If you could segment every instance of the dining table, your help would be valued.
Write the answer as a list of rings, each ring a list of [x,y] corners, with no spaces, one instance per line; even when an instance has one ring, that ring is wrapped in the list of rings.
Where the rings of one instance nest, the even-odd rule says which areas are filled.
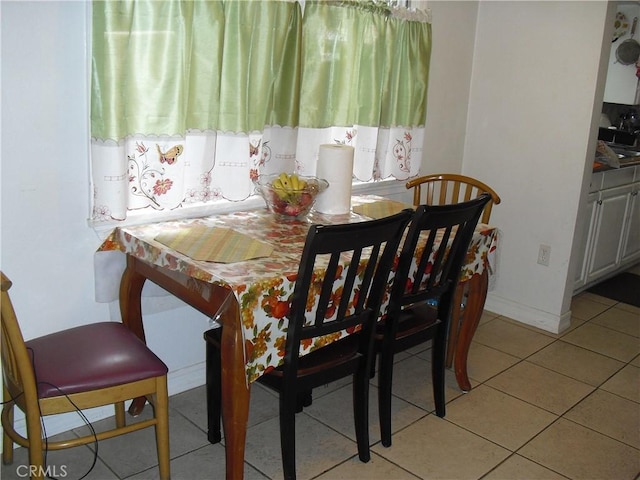
[[[97,250],[102,251],[118,250],[126,254],[126,265],[120,284],[119,299],[122,322],[144,341],[145,337],[142,312],[142,289],[148,279],[210,318],[222,328],[221,337],[222,420],[225,438],[226,479],[242,479],[244,469],[244,455],[251,384],[268,369],[275,368],[283,362],[288,306],[307,233],[311,224],[329,224],[365,221],[393,214],[411,205],[374,195],[352,196],[352,210],[344,215],[327,215],[312,211],[306,218],[286,220],[262,208],[235,211],[230,213],[131,226],[116,227]],[[461,274],[456,301],[466,306],[457,312],[460,321],[454,321],[456,342],[451,343],[458,383],[463,390],[470,388],[466,368],[467,352],[481,315],[487,291],[487,280],[497,246],[498,234],[495,226],[478,223]],[[129,414],[136,415],[144,408],[145,399],[134,399],[129,408]]]

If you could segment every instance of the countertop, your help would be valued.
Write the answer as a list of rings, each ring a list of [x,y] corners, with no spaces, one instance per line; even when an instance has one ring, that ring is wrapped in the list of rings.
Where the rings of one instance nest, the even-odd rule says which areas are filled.
[[[613,167],[604,161],[597,157],[594,160],[593,167],[593,171],[596,172],[611,170],[615,170],[619,168],[625,168],[640,165],[640,153],[635,151],[613,148],[618,157],[619,167]]]
[[[640,157],[624,157],[629,159],[629,161],[623,162],[622,158],[620,161],[620,168],[624,168],[631,167],[638,165],[640,165]],[[593,172],[598,172],[612,170],[617,170],[618,168],[612,167],[606,164],[598,162],[599,161],[594,161],[593,168]]]

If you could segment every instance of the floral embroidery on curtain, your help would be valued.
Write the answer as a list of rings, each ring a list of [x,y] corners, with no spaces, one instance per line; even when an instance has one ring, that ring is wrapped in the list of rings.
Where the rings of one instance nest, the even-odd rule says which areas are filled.
[[[91,162],[94,224],[125,220],[130,212],[172,211],[219,201],[241,201],[256,193],[252,181],[259,174],[291,170],[314,175],[320,143],[343,143],[355,146],[354,179],[365,181],[394,177],[403,180],[419,172],[423,137],[432,28],[424,13],[392,8],[368,1],[307,1],[304,6],[292,1],[123,0],[93,1],[91,109]]]

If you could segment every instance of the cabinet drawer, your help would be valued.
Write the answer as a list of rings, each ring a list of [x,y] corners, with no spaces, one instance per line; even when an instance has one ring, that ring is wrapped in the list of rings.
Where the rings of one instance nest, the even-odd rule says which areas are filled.
[[[617,170],[613,170],[602,172],[603,176],[602,189],[606,189],[632,183],[634,179],[635,167],[633,168],[622,168]]]

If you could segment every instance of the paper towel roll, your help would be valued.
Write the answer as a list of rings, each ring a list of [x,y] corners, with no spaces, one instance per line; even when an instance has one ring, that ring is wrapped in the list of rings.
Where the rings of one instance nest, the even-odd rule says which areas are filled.
[[[354,148],[346,145],[330,144],[324,144],[319,146],[319,154],[316,172],[317,177],[325,179],[329,182],[329,187],[322,193],[318,195],[315,205],[315,209],[319,212],[329,214],[345,214],[350,212],[351,206],[352,181],[353,171]]]

